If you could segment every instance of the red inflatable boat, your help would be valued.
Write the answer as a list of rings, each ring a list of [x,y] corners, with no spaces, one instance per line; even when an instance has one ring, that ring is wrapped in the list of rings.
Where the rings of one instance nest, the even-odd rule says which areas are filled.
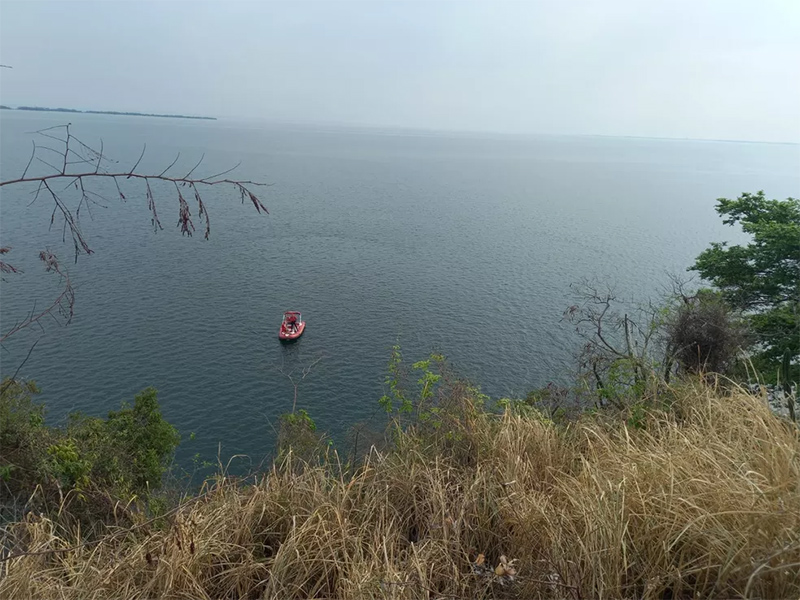
[[[304,331],[306,323],[302,319],[301,313],[296,311],[288,311],[284,313],[282,324],[279,331],[279,338],[282,340],[293,340],[299,338]]]

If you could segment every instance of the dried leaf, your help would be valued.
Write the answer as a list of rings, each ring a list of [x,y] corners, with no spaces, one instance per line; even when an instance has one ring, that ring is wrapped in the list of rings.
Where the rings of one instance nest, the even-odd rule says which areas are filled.
[[[483,566],[485,562],[485,555],[481,552],[477,557],[474,563],[478,566]]]

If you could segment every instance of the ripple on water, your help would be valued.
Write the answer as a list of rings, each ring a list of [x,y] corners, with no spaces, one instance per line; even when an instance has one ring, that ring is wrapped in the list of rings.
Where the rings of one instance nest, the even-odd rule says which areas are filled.
[[[131,188],[128,201],[94,213],[83,225],[96,253],[70,267],[79,285],[74,323],[67,328],[49,327],[23,372],[39,381],[53,421],[73,410],[102,415],[150,384],[158,388],[164,414],[185,436],[177,457],[186,466],[197,451],[206,459],[241,452],[259,458],[272,448],[279,415],[291,408],[294,390],[286,375],[320,359],[298,387],[298,406],[308,409],[321,427],[341,439],[349,426],[374,414],[392,344],[399,341],[408,360],[420,359],[433,349],[447,353],[456,368],[494,396],[516,394],[565,376],[575,341],[559,319],[572,300],[568,285],[586,276],[614,279],[627,294],[651,294],[667,270],[680,271],[711,241],[732,235],[713,212],[714,198],[762,188],[775,198],[799,194],[798,147],[660,141],[580,138],[481,139],[332,133],[264,127],[232,128],[221,122],[197,125],[79,114],[77,125],[86,139],[100,138],[124,163],[146,138],[152,164],[173,159],[175,147],[198,149],[223,164],[244,161],[239,176],[274,183],[262,194],[271,216],[260,216],[226,192],[206,199],[212,221],[212,239],[182,238],[173,227],[177,215],[168,192],[159,192],[158,207],[165,230],[153,235],[143,195]],[[56,287],[38,273],[35,254],[46,245],[68,254],[57,232],[48,232],[49,206],[23,202],[24,192],[4,189],[0,233],[23,261],[26,279],[0,287],[3,325]],[[29,131],[56,124],[52,115],[14,115],[2,113],[3,172],[22,171],[29,152]],[[282,311],[300,307],[310,323],[300,342],[286,347],[275,338]],[[4,375],[18,366],[36,335],[10,340],[0,359]],[[500,319],[510,327],[501,333],[491,324]]]

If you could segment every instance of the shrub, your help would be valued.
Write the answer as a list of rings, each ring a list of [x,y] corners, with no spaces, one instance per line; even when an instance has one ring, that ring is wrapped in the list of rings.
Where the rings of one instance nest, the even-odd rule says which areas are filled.
[[[149,491],[160,487],[163,474],[170,462],[174,451],[180,439],[176,429],[164,419],[160,411],[156,390],[150,386],[136,396],[132,407],[124,404],[120,411],[110,412],[106,420],[92,419],[78,426],[78,435],[86,431],[85,437],[94,453],[97,474],[107,480],[110,485],[133,494],[145,495]]]
[[[324,434],[318,432],[316,424],[306,410],[302,409],[298,411],[281,415],[278,436],[278,451],[279,461],[291,456],[293,462],[310,463],[318,463],[324,455],[326,446]]]
[[[710,372],[725,373],[734,361],[744,342],[744,329],[729,307],[718,293],[708,290],[701,290],[692,298],[687,298],[673,313],[667,324],[667,333],[668,343],[674,357],[683,368],[690,373]]]
[[[133,406],[124,405],[119,411],[111,412],[106,419],[72,413],[64,427],[50,427],[44,424],[44,407],[33,402],[32,396],[39,391],[33,383],[7,379],[3,382],[0,397],[0,476],[3,480],[1,499],[5,502],[27,500],[34,492],[38,511],[60,506],[64,500],[82,502],[91,512],[93,503],[102,495],[111,506],[117,500],[127,503],[134,499],[147,500],[152,490],[158,489],[179,439],[178,433],[161,415],[155,388],[148,388],[135,397]],[[103,518],[98,513],[88,518]]]
[[[19,522],[5,542],[11,552],[59,550],[51,554],[25,555],[8,561],[0,586],[0,597],[104,597],[169,598],[362,599],[471,598],[477,599],[614,598],[797,598],[800,593],[800,439],[797,428],[774,416],[762,401],[739,390],[727,396],[702,383],[673,385],[674,412],[664,412],[641,406],[632,411],[630,425],[601,411],[564,426],[521,411],[511,402],[502,414],[474,408],[442,419],[462,424],[457,430],[474,450],[469,461],[438,440],[439,429],[404,428],[398,431],[395,449],[370,453],[361,468],[345,474],[325,463],[300,470],[275,467],[250,486],[222,477],[199,498],[188,500],[179,511],[164,518],[164,528],[110,528],[95,546],[74,548],[80,533],[39,517]],[[439,407],[460,405],[442,398]],[[294,424],[308,425],[300,414]]]
[[[33,398],[40,391],[33,381],[24,382],[7,378],[0,383],[0,501],[8,501],[19,489],[32,490],[40,480],[48,445],[49,431],[44,425],[44,406],[34,403]]]

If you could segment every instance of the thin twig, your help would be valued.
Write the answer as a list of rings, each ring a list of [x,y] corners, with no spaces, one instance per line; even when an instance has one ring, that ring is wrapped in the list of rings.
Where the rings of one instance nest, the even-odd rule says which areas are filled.
[[[40,324],[41,319],[56,312],[61,315],[65,325],[71,322],[74,312],[74,291],[68,273],[62,270],[55,254],[45,250],[40,253],[40,260],[45,263],[45,271],[57,273],[65,282],[63,289],[57,298],[45,309],[35,315],[35,304],[26,318],[16,324],[0,337],[1,343],[22,329],[34,324]]]
[[[140,156],[136,162],[128,175],[128,178],[133,175],[133,173],[138,166],[142,159],[145,153],[146,149],[146,142],[143,147],[143,149]]]
[[[205,181],[207,180],[214,179],[223,175],[230,173],[241,165],[241,161],[234,166],[220,173],[207,177],[200,181]],[[244,183],[248,183],[250,182],[246,182]]]
[[[164,175],[176,164],[180,157],[180,152],[178,152],[175,159],[160,173],[160,177]]]
[[[12,382],[16,381],[17,376],[22,368],[26,363],[30,357],[34,349],[38,343],[42,338],[38,338],[33,344],[30,348],[24,360],[20,364],[17,368],[12,376],[5,381],[2,390],[0,390],[0,394],[2,394]]]
[[[33,148],[32,149],[32,153],[30,158],[23,172],[22,177],[24,179],[30,166],[34,159],[36,152],[36,145],[34,140],[32,140],[31,139]]]
[[[185,179],[190,177],[194,171],[198,168],[203,161],[205,156],[205,153],[203,153],[200,159],[197,163],[184,177]]]

